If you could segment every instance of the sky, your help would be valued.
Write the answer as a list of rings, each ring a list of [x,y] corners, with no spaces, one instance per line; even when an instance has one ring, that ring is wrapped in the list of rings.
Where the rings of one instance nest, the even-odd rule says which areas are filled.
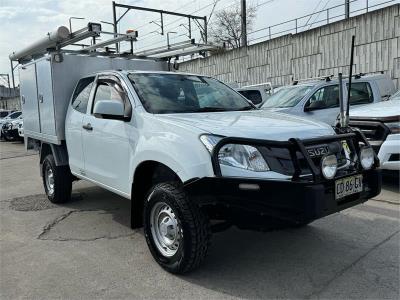
[[[84,18],[84,20],[72,20],[72,30],[83,28],[88,22],[112,21],[112,0],[0,0],[0,74],[10,73],[10,63],[8,58],[9,54],[24,47],[45,36],[46,33],[62,25],[69,27],[68,22],[71,16]],[[254,23],[250,31],[258,30],[276,24],[344,3],[344,0],[247,0],[248,6],[257,7]],[[232,8],[241,2],[237,0],[116,0],[117,3],[141,6],[209,17],[213,8],[213,2],[217,1],[214,11],[213,17],[216,11],[226,8]],[[139,40],[135,45],[135,50],[162,46],[166,46],[166,36],[158,35],[159,27],[150,21],[159,21],[159,14],[135,11],[129,11],[122,20],[118,32],[124,32],[128,29],[136,29],[139,33]],[[164,20],[165,31],[170,33],[171,43],[187,40],[186,19],[166,16]],[[309,24],[322,19],[326,16],[321,14],[299,20],[299,24]],[[267,35],[267,29],[249,35],[249,41]],[[293,23],[274,27],[275,33],[293,27]],[[364,7],[367,0],[357,0],[353,5],[353,9]],[[342,13],[344,7],[332,9],[330,15],[338,15]],[[193,36],[197,41],[200,37],[199,29],[192,25],[194,32]],[[112,31],[112,25],[103,24],[103,31]],[[369,0],[370,5],[381,3],[385,0]],[[124,9],[117,10],[117,16],[123,15]],[[5,83],[0,80],[0,85]]]

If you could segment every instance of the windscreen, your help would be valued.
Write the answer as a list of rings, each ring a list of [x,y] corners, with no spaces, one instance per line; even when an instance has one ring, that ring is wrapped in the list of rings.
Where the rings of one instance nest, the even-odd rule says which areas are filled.
[[[142,73],[132,73],[128,75],[131,82],[139,96],[146,111],[156,114],[177,113],[213,112],[224,111],[235,111],[255,109],[245,98],[233,90],[217,80],[211,78],[200,76],[176,74]]]
[[[301,99],[312,89],[312,86],[301,85],[297,86],[284,87],[280,88],[278,92],[274,93],[262,106],[262,108],[277,108],[292,107],[298,104]]]
[[[23,112],[15,112],[9,115],[10,119],[15,119],[19,117],[22,113]]]

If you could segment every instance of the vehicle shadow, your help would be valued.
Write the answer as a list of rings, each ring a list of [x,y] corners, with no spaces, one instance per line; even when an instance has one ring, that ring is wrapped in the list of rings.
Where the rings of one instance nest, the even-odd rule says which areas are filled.
[[[400,193],[400,172],[398,171],[384,171],[382,175],[382,188],[385,189],[390,190],[388,191]]]
[[[266,232],[254,232],[232,228],[227,231],[214,234],[208,256],[200,268],[190,273],[177,277],[181,280],[224,294],[228,297],[253,298],[304,298],[323,297],[333,281],[344,275],[348,269],[352,268],[384,239],[398,230],[399,226],[398,221],[385,218],[357,216],[360,212],[354,209],[352,214],[345,212],[329,216],[302,228],[278,230]],[[112,215],[112,221],[130,228],[130,201],[96,186],[85,186],[74,189],[72,202],[61,205],[79,211],[102,211]],[[379,288],[379,283],[369,282],[367,276],[360,271],[357,278],[352,278],[354,287],[348,287],[361,293],[360,297],[370,294],[373,299],[374,291]],[[370,267],[369,272],[377,272],[392,285],[399,281],[398,268],[393,268],[386,273]],[[392,262],[385,258],[386,264],[399,265],[399,257],[391,256],[398,261]],[[337,292],[339,299],[350,295]],[[142,229],[134,232],[142,234]],[[382,268],[376,264],[375,268]]]
[[[84,187],[73,188],[72,198],[70,202],[57,205],[79,211],[101,211],[112,215],[112,220],[126,227],[130,227],[130,200],[127,199],[99,187],[84,183]]]
[[[367,224],[364,220],[341,214],[336,214],[299,229],[286,229],[262,233],[258,232],[242,231],[234,228],[226,232],[214,235],[213,242],[208,258],[200,269],[182,277],[182,279],[209,289],[235,297],[246,298],[299,298],[328,297],[322,294],[335,279],[341,276],[382,239],[387,236],[400,226],[397,222],[387,221],[383,219],[371,220]],[[371,295],[377,286],[364,286],[369,276],[361,273],[353,283],[355,291],[359,290],[365,296],[370,294],[365,291],[371,289]],[[387,278],[390,283],[395,285],[399,278],[395,270]],[[374,225],[378,227],[381,235],[368,233]],[[343,295],[339,293],[336,297],[341,298],[349,297],[351,293],[343,291]],[[383,273],[371,266],[369,272]],[[387,264],[399,265],[399,257],[394,261]]]

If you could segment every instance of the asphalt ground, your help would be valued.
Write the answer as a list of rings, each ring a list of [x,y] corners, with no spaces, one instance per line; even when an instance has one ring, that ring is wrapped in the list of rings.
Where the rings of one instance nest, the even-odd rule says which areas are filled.
[[[251,298],[274,299],[279,298],[302,299],[399,299],[399,264],[400,260],[399,243],[400,237],[399,206],[400,198],[398,180],[389,175],[385,178],[383,191],[376,199],[319,220],[303,228],[272,231],[263,233],[239,230],[235,228],[214,235],[208,257],[201,268],[184,276],[174,276],[161,269],[155,262],[148,251],[142,230],[131,230],[129,226],[129,201],[91,184],[81,181],[74,183],[72,202],[61,205],[53,205],[45,198],[38,166],[38,155],[31,152],[26,153],[23,144],[16,142],[0,142],[0,299],[94,299],[161,298],[194,299]]]

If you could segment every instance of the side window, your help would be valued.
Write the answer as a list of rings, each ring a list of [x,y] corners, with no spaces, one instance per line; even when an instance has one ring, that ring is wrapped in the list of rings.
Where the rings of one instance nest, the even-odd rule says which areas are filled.
[[[350,104],[353,105],[361,104],[365,104],[373,102],[373,95],[372,90],[369,83],[365,82],[360,82],[356,83],[352,83],[350,94]],[[348,88],[348,83],[347,86]]]
[[[107,81],[100,81],[98,85],[97,86],[96,93],[94,98],[94,102],[92,107],[92,111],[97,101],[102,100],[110,100],[119,101],[123,103],[124,105],[123,92],[123,91],[119,84],[110,80],[105,80]]]
[[[262,97],[260,91],[256,90],[247,90],[245,91],[239,91],[239,93],[240,93],[254,104],[256,105],[261,103],[262,101]]]
[[[307,102],[305,108],[307,110],[314,110],[330,108],[338,107],[339,105],[339,89],[338,85],[329,85],[331,86],[326,86],[321,88],[315,92]]]
[[[94,78],[95,77],[87,77],[89,78],[84,78],[80,80],[75,90],[72,101],[72,107],[76,110],[82,113],[86,113],[88,103],[91,89],[93,84]]]

